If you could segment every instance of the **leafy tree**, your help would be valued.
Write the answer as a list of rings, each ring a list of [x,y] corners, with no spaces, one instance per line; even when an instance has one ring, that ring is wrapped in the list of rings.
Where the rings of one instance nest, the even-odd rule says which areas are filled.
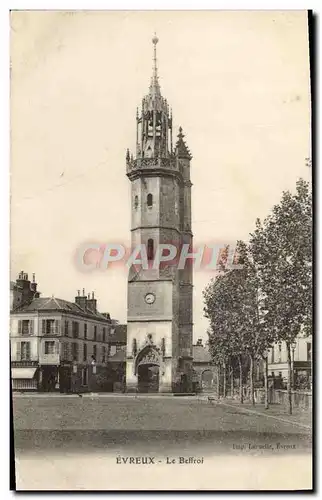
[[[292,382],[291,365],[291,348],[301,330],[307,335],[311,334],[312,328],[312,205],[311,191],[308,183],[302,179],[297,182],[295,195],[287,191],[283,193],[281,202],[273,207],[272,213],[262,222],[257,219],[255,232],[251,235],[250,246],[251,252],[257,271],[262,298],[265,321],[264,331],[269,332],[270,339],[286,342],[288,359],[288,391],[289,413],[292,413],[292,407],[291,386]]]
[[[210,320],[209,346],[213,359],[224,365],[224,396],[225,394],[225,369],[227,361],[232,358],[238,358],[240,386],[240,399],[243,403],[243,358],[246,354],[250,356],[251,380],[251,396],[254,404],[254,390],[253,386],[254,374],[254,364],[257,353],[257,345],[256,341],[258,318],[256,289],[254,285],[255,275],[248,258],[248,250],[246,244],[240,241],[237,245],[238,263],[243,266],[239,269],[234,269],[224,272],[209,284],[204,293],[206,315]]]

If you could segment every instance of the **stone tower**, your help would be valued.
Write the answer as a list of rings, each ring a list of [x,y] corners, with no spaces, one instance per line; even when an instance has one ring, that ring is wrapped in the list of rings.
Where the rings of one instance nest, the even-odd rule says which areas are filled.
[[[127,348],[126,381],[127,391],[152,392],[187,392],[191,390],[192,366],[192,265],[189,259],[183,269],[178,269],[178,258],[155,267],[153,259],[162,244],[170,244],[176,246],[179,255],[183,243],[192,252],[190,162],[192,157],[183,139],[182,128],[180,127],[177,141],[174,148],[172,138],[172,113],[166,99],[162,97],[158,79],[156,49],[158,38],[153,36],[153,72],[148,94],[142,99],[142,106],[136,117],[136,152],[135,157],[127,150],[126,159],[126,173],[131,183],[131,223],[132,249],[142,245],[146,250],[148,266],[132,266],[129,271],[128,284]]]

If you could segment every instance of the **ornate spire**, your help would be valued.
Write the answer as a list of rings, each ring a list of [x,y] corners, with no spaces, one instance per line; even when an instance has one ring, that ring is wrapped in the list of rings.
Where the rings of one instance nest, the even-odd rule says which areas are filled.
[[[154,46],[153,53],[153,70],[151,80],[150,89],[149,91],[150,95],[154,96],[156,95],[161,96],[161,93],[158,78],[157,61],[156,46],[159,40],[155,33],[153,39],[152,37],[152,42]]]
[[[184,158],[188,158],[189,160],[193,159],[189,149],[186,144],[184,140],[183,140],[185,136],[182,132],[182,128],[180,125],[179,130],[178,139],[176,145],[176,152],[178,156]]]

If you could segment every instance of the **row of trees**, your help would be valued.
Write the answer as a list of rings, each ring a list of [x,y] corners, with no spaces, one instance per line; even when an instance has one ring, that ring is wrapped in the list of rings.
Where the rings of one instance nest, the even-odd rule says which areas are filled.
[[[302,179],[297,182],[295,194],[284,191],[280,203],[273,207],[271,214],[262,222],[257,218],[255,229],[247,243],[238,240],[236,250],[238,268],[227,269],[225,265],[228,253],[228,248],[223,253],[217,277],[210,282],[204,291],[205,313],[210,322],[208,341],[210,352],[215,363],[222,366],[224,370],[224,394],[226,385],[226,367],[239,367],[240,399],[243,403],[243,368],[246,363],[249,368],[250,392],[252,403],[255,404],[254,395],[254,370],[256,363],[264,361],[265,408],[268,408],[268,396],[267,363],[268,351],[275,342],[285,341],[287,347],[288,365],[288,396],[289,412],[292,413],[292,400],[291,393],[292,375],[291,348],[300,332],[310,336],[312,327],[312,196],[309,184]]]

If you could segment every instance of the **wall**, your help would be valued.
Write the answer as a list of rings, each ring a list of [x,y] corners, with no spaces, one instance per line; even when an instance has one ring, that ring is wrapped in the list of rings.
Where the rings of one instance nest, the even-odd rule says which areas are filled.
[[[26,341],[30,341],[31,360],[39,361],[40,364],[59,364],[63,354],[63,348],[61,343],[68,343],[70,348],[67,360],[72,361],[71,350],[71,345],[73,341],[79,345],[78,352],[78,362],[83,363],[83,344],[87,343],[87,360],[90,361],[94,351],[93,346],[97,345],[97,365],[101,364],[103,351],[102,347],[106,347],[106,358],[107,356],[108,342],[109,332],[111,328],[111,324],[98,321],[94,319],[87,319],[75,315],[63,314],[57,311],[57,313],[47,314],[43,313],[19,314],[12,315],[10,321],[11,353],[12,361],[20,361],[17,357],[17,342]],[[23,319],[29,319],[33,320],[33,335],[20,335],[18,331],[18,321]],[[43,335],[42,330],[42,320],[53,319],[58,321],[58,329],[55,334],[47,335]],[[49,355],[45,355],[44,345],[45,341],[58,340],[62,342],[57,346],[55,356]],[[79,338],[74,339],[72,331],[72,321],[79,323]],[[69,327],[68,336],[65,335],[65,320],[69,321]],[[87,340],[84,339],[84,324],[87,323]],[[97,326],[97,341],[94,340],[94,326]],[[104,326],[106,333],[106,342],[102,343]]]
[[[299,407],[308,409],[312,409],[312,393],[307,391],[292,391],[292,403],[294,407]],[[271,389],[269,392],[269,404],[280,404],[286,406],[288,405],[288,395],[286,390],[275,389]],[[255,389],[255,397],[256,401],[260,403],[264,401],[265,394],[264,389]]]

